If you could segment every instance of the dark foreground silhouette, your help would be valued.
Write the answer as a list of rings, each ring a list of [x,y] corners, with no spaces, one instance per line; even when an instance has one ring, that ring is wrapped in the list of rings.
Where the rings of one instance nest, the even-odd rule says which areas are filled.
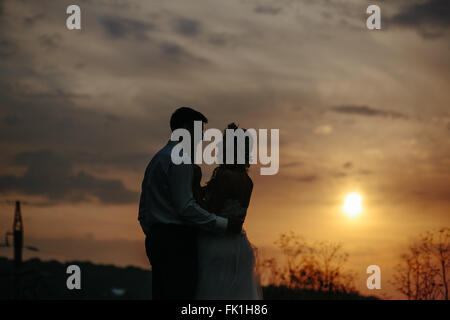
[[[122,268],[110,265],[96,265],[89,262],[80,262],[76,261],[64,263],[56,261],[41,261],[37,259],[32,259],[24,262],[22,268],[20,298],[25,299],[124,299],[151,299],[151,271],[133,267]],[[268,300],[315,299],[375,299],[371,297],[365,297],[360,295],[335,292],[332,294],[309,290],[295,290],[284,287],[267,286],[263,288],[264,299]],[[13,282],[13,261],[5,258],[0,258],[0,300],[11,299]],[[78,265],[81,270],[81,290],[68,290],[65,282],[69,276],[66,272],[67,267],[73,264]]]

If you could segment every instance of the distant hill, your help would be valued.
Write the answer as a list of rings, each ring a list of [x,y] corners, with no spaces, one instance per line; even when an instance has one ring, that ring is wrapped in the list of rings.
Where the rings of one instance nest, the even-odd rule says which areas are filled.
[[[31,259],[23,263],[22,290],[22,297],[25,299],[151,299],[151,271],[133,267],[121,268],[110,265],[96,265],[89,262],[84,262],[74,261],[65,263],[61,263],[57,261],[51,261],[45,262],[38,259]],[[0,299],[10,299],[12,290],[12,261],[4,258],[0,258]],[[72,264],[80,266],[81,272],[81,290],[67,290],[66,281],[69,275],[66,272],[67,267]]]
[[[89,262],[83,262],[75,261],[64,263],[56,261],[41,261],[37,258],[23,262],[21,294],[22,299],[139,299],[151,299],[151,271],[133,267],[122,268],[110,265],[96,265]],[[331,294],[305,290],[294,290],[284,287],[267,286],[263,288],[264,299],[274,300],[281,299],[285,300],[298,299],[376,299],[372,297],[366,297],[355,294],[337,293]],[[11,299],[13,284],[13,264],[12,260],[0,257],[0,300]],[[72,264],[80,266],[81,272],[81,290],[67,290],[66,281],[69,276],[66,272],[67,267]]]
[[[372,296],[363,296],[357,293],[331,292],[325,292],[309,290],[291,289],[287,287],[283,286],[268,286],[263,288],[263,293],[264,299],[269,300],[379,300],[379,298]]]

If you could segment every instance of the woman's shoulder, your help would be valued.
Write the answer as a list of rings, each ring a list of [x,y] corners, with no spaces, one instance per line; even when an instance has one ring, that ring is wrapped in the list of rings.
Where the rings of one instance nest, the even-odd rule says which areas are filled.
[[[220,184],[226,185],[225,189],[228,189],[228,194],[234,197],[240,197],[244,195],[248,198],[248,195],[252,193],[253,187],[253,183],[246,171],[227,169],[222,171],[222,175],[218,178]]]
[[[237,182],[253,185],[253,183],[250,177],[247,172],[242,170],[225,169],[220,171],[220,179],[231,180]]]

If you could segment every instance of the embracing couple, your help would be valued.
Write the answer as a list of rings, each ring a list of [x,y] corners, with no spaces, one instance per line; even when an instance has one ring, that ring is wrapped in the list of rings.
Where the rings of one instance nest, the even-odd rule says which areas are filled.
[[[148,165],[143,179],[139,210],[139,221],[146,236],[145,244],[147,255],[152,266],[152,299],[262,299],[261,291],[255,269],[255,257],[254,250],[242,228],[252,192],[253,184],[247,173],[250,163],[250,143],[246,141],[245,160],[244,164],[237,164],[236,158],[233,164],[220,164],[214,171],[212,177],[206,186],[202,187],[200,183],[202,176],[200,167],[194,164],[174,164],[171,157],[172,149],[179,142],[170,140],[152,159]],[[183,107],[176,110],[172,115],[170,121],[171,130],[186,129],[194,137],[194,121],[208,122],[207,118],[201,113],[190,108]],[[232,123],[227,129],[238,129]],[[197,146],[192,145],[192,151]]]

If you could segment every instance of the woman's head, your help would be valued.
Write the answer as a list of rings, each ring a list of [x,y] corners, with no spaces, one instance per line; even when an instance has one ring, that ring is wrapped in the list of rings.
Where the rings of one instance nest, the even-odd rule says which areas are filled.
[[[224,131],[223,135],[222,154],[223,158],[223,162],[222,166],[232,169],[240,169],[247,170],[250,166],[250,154],[252,145],[251,136],[247,135],[244,136],[244,143],[243,147],[238,143],[239,139],[238,138],[239,134],[232,134],[228,136],[227,131],[234,133],[239,129],[244,135],[248,129],[240,128],[234,123],[230,123]],[[228,163],[227,158],[227,148],[229,152],[232,147],[233,153],[232,163]],[[242,155],[239,154],[244,151],[244,160],[242,164]],[[227,141],[231,138],[234,141]]]

